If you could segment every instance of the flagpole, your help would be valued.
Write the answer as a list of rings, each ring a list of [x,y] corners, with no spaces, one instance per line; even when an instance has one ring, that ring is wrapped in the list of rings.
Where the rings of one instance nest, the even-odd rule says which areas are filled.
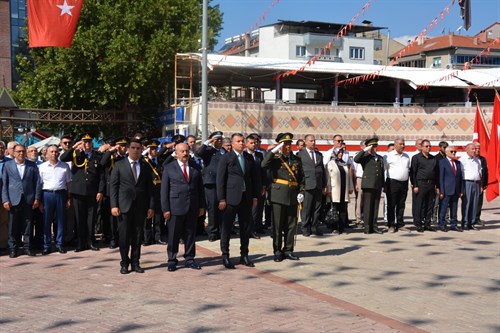
[[[477,108],[479,111],[480,116],[483,126],[486,131],[486,134],[488,138],[488,141],[490,138],[490,132],[489,134],[490,129],[489,129],[485,120],[485,116],[483,111],[480,106],[480,103],[477,96],[477,93],[474,93],[474,96],[476,100]]]
[[[208,0],[203,0],[202,28],[202,62],[201,66],[202,72],[201,92],[202,100],[202,142],[206,141],[208,137],[208,97],[207,88],[208,84],[207,71],[207,58],[208,36]]]

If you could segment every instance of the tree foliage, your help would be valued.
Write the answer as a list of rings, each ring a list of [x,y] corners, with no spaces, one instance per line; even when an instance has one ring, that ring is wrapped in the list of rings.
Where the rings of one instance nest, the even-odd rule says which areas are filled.
[[[138,1],[122,0],[85,0],[76,34],[71,48],[66,49],[50,48],[40,48],[30,49],[28,55],[18,57],[18,70],[22,78],[17,90],[15,97],[19,105],[26,108],[85,109],[108,110],[135,110],[144,115],[150,115],[158,111],[163,104],[171,102],[168,97],[172,92],[173,88],[175,54],[179,52],[196,52],[200,49],[202,5],[202,0],[142,0]],[[209,46],[214,46],[222,25],[222,14],[217,6],[209,6]]]

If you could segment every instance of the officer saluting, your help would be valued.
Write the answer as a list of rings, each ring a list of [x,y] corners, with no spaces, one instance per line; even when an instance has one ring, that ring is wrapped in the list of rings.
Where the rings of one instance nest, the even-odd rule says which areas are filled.
[[[300,194],[304,187],[304,177],[300,158],[294,155],[291,151],[291,147],[293,136],[291,133],[279,133],[276,140],[279,144],[270,151],[264,158],[261,164],[263,168],[268,169],[272,172],[273,176],[270,193],[270,199],[272,206],[274,226],[273,231],[273,239],[274,261],[279,262],[285,258],[292,260],[299,260],[299,258],[293,254],[294,246],[294,237],[296,233],[297,221],[297,211],[298,205],[303,199],[303,194]],[[283,248],[283,236],[285,244]]]

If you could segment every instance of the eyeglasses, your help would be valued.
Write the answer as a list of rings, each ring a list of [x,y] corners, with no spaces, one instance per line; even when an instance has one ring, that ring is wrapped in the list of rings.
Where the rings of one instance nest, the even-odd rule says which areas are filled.
[[[425,148],[430,148],[432,146],[428,145],[425,145],[427,146],[421,146]]]
[[[67,145],[71,143],[71,141],[67,141],[65,142],[61,142],[62,144]]]
[[[457,153],[457,151],[450,151],[450,153]]]
[[[342,143],[345,141],[343,140],[335,140],[333,141]]]

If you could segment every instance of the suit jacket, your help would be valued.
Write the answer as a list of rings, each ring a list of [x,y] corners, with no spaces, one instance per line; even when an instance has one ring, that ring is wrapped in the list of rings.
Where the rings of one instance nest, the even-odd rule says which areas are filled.
[[[261,166],[262,162],[264,158],[264,154],[263,153],[259,151],[255,151],[254,156],[255,165],[258,171],[258,174],[260,178],[260,181],[259,181],[262,186],[266,186],[266,187],[270,185],[271,181],[266,170]]]
[[[440,188],[440,192],[446,196],[459,195],[463,190],[463,186],[462,182],[463,178],[461,164],[458,160],[454,161],[456,169],[456,176],[448,159],[449,158],[443,158],[439,160],[439,180]]]
[[[18,206],[24,193],[25,202],[29,205],[33,204],[34,200],[41,200],[42,188],[36,163],[25,159],[25,168],[22,180],[19,174],[15,160],[11,160],[5,163],[2,172],[2,203],[9,201],[12,206]]]
[[[127,156],[119,156],[115,154],[115,153],[108,150],[108,151],[104,152],[100,160],[100,165],[105,168],[104,169],[104,177],[103,175],[105,186],[105,192],[104,194],[109,197],[110,195],[110,176],[115,163],[120,160],[126,157]]]
[[[204,184],[216,184],[217,169],[219,162],[223,155],[227,155],[221,153],[220,150],[213,147],[202,144],[197,152],[198,156],[202,158],[204,164],[203,177]]]
[[[111,208],[118,207],[122,213],[126,213],[131,209],[139,209],[139,211],[146,213],[147,209],[155,209],[154,203],[152,174],[150,168],[142,159],[139,159],[140,167],[140,173],[137,182],[135,181],[128,158],[124,158],[116,163],[111,173],[110,184],[110,204]],[[132,207],[134,201],[136,202],[136,206]]]
[[[10,158],[6,157],[4,157],[0,162],[0,196],[1,198],[2,188],[2,174],[3,168],[5,163],[11,160]]]
[[[362,150],[353,158],[355,162],[360,164],[363,168],[363,174],[362,179],[361,188],[365,189],[370,189],[381,190],[384,184],[384,164],[383,159],[381,155],[376,154],[377,158],[376,161],[374,155],[371,154]]]
[[[71,167],[72,181],[70,188],[70,192],[73,194],[85,196],[94,196],[98,193],[103,193],[104,195],[106,185],[104,173],[104,168],[101,164],[101,156],[97,151],[93,150],[89,160],[83,151],[75,151],[72,147],[60,156],[60,160],[64,162],[73,162]]]
[[[301,159],[302,163],[302,168],[304,173],[305,179],[305,190],[310,190],[317,189],[321,190],[327,186],[327,174],[326,174],[323,162],[323,157],[321,153],[315,151],[315,163],[313,163],[310,155],[307,150],[308,149],[303,149],[296,155]]]
[[[217,199],[219,200],[225,200],[227,204],[234,205],[238,205],[242,200],[243,190],[245,189],[246,198],[245,199],[251,202],[253,198],[258,198],[261,187],[259,183],[259,175],[253,158],[250,154],[243,152],[245,167],[244,174],[240,166],[236,153],[232,150],[222,156],[218,164],[216,179]]]
[[[199,209],[205,207],[205,201],[202,174],[195,162],[188,160],[189,174],[189,181],[186,181],[182,170],[177,161],[168,164],[163,171],[161,186],[161,206],[162,212],[170,211],[172,215],[185,215],[189,212],[194,212],[198,213]]]
[[[483,188],[484,188],[488,186],[488,170],[486,158],[480,155],[478,158],[480,159],[481,165],[481,184]]]

